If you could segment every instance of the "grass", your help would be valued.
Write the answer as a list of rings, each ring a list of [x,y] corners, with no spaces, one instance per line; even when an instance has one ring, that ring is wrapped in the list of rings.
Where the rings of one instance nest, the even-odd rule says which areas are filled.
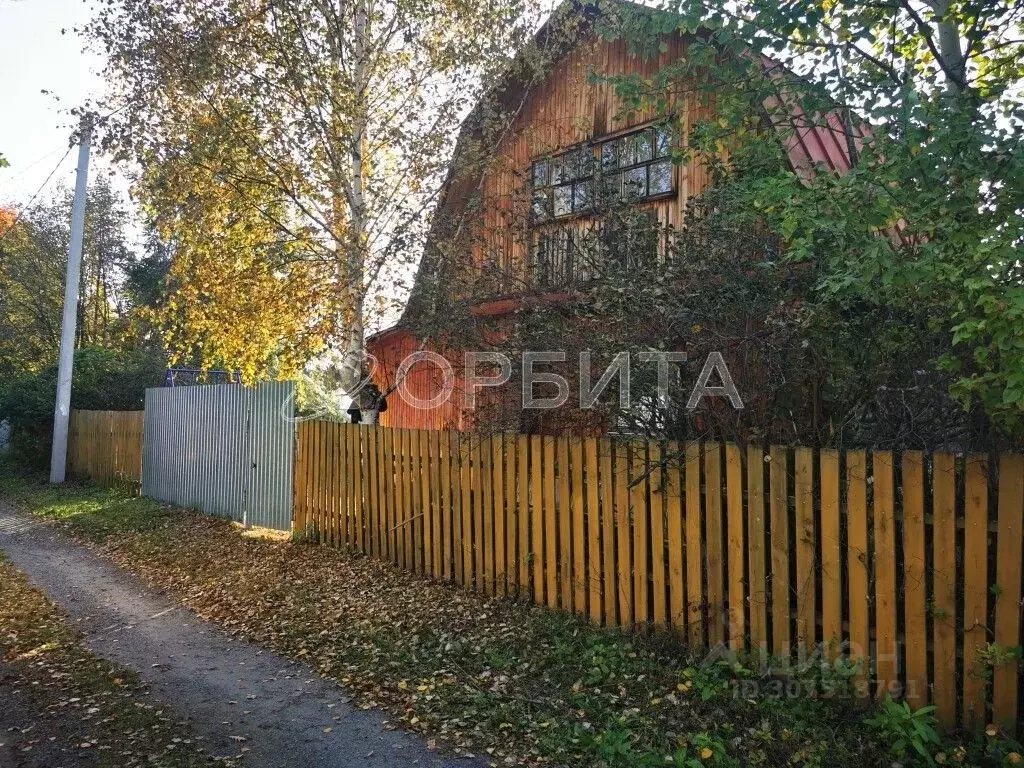
[[[377,560],[324,547],[243,535],[233,524],[108,490],[87,487],[47,488],[39,477],[0,469],[0,495],[57,523],[154,586],[165,589],[201,616],[287,656],[305,659],[322,673],[350,686],[362,707],[384,707],[397,724],[462,754],[487,754],[495,765],[626,766],[887,766],[894,762],[892,733],[904,727],[899,711],[865,711],[847,696],[847,676],[813,668],[798,681],[800,696],[772,696],[795,686],[775,686],[736,660],[704,665],[666,635],[638,636],[594,627],[582,619],[511,600],[490,600],[447,584],[413,576]],[[933,758],[947,765],[1014,766],[1016,746],[995,730],[991,736],[959,742],[942,735],[921,754],[910,748],[901,765],[930,765]],[[916,722],[932,727],[925,715]]]
[[[0,553],[0,709],[0,720],[5,726],[0,735],[0,758],[7,750],[19,765],[173,766],[183,768],[209,764],[185,726],[176,720],[169,709],[149,700],[137,676],[92,654],[58,608]]]

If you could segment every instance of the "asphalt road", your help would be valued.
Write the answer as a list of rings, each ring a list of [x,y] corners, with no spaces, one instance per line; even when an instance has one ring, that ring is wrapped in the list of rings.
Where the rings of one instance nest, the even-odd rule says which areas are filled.
[[[170,704],[203,738],[207,750],[217,756],[235,756],[244,750],[243,766],[272,767],[402,768],[421,765],[432,768],[474,768],[488,764],[480,760],[446,757],[428,749],[421,737],[384,727],[384,714],[353,707],[344,688],[319,676],[313,669],[232,637],[85,548],[74,543],[55,530],[0,502],[0,549],[70,615],[84,633],[88,646],[97,654],[136,671],[149,684],[153,698]]]

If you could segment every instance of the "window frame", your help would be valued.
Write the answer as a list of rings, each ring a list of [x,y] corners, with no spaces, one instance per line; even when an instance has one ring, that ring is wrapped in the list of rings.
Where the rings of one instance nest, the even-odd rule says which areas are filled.
[[[547,155],[534,159],[530,167],[530,212],[533,225],[547,223],[593,212],[595,205],[594,191],[597,178],[597,171],[592,144],[587,142],[575,145],[555,154]],[[560,190],[567,190],[568,212],[557,213]],[[543,167],[543,184],[537,185],[538,167]],[[584,195],[584,203],[579,205],[580,190],[589,189]],[[541,199],[544,211],[543,216],[538,215],[538,203]]]
[[[615,135],[580,143],[559,152],[536,157],[531,160],[529,175],[531,225],[539,226],[586,215],[594,215],[610,205],[622,203],[637,204],[655,201],[677,194],[678,189],[673,172],[672,148],[675,142],[665,120],[628,129]],[[622,148],[646,135],[649,154],[643,159],[634,152],[629,163],[620,163]],[[641,169],[643,174],[643,195],[627,196],[624,190],[625,174]],[[667,166],[668,189],[650,193],[653,166]],[[587,172],[563,177],[559,169],[564,168],[566,159],[572,162],[573,155],[577,158],[587,157],[586,165],[576,167]],[[558,213],[558,191],[568,189],[568,209]],[[616,178],[614,191],[609,200],[607,178]],[[586,190],[582,204],[578,204],[579,190]],[[538,184],[538,168],[542,168],[543,184]],[[606,163],[606,154],[614,154],[612,163]],[[613,147],[609,153],[605,147]]]
[[[606,177],[618,177],[616,198],[611,202],[637,204],[663,198],[678,193],[675,181],[672,175],[673,163],[671,152],[673,141],[665,123],[654,123],[610,137],[598,143],[601,155],[602,193],[607,189]],[[647,143],[650,153],[647,159],[637,159],[635,155],[630,162],[622,163],[622,146],[645,134],[650,137]],[[644,193],[635,196],[627,196],[625,192],[625,178],[627,173],[634,172],[643,168],[644,183]],[[662,166],[667,165],[669,176],[667,189],[651,193],[651,171],[655,165]],[[605,164],[605,146],[615,146],[615,151],[606,154],[614,154],[614,164]],[[662,143],[661,138],[666,136],[666,143]],[[604,205],[610,201],[603,200]]]

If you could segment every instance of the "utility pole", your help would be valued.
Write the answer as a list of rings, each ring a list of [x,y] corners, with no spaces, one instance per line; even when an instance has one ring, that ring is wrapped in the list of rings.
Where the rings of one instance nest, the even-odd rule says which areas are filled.
[[[63,483],[65,479],[74,354],[84,232],[88,171],[92,125],[91,117],[87,115],[82,118],[79,139],[79,150],[67,261],[67,267],[55,410],[50,475],[50,484]]]

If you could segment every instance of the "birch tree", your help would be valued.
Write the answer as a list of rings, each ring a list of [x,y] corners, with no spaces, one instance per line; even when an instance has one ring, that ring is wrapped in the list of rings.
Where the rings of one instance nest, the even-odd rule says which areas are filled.
[[[461,119],[535,24],[530,0],[131,0],[113,0],[101,8],[86,33],[105,56],[110,95],[99,108],[105,148],[137,168],[135,190],[162,235],[173,246],[172,290],[163,319],[171,352],[239,368],[248,380],[270,372],[286,376],[326,349],[334,353],[339,388],[352,392],[365,372],[366,321],[400,302],[414,269]]]

